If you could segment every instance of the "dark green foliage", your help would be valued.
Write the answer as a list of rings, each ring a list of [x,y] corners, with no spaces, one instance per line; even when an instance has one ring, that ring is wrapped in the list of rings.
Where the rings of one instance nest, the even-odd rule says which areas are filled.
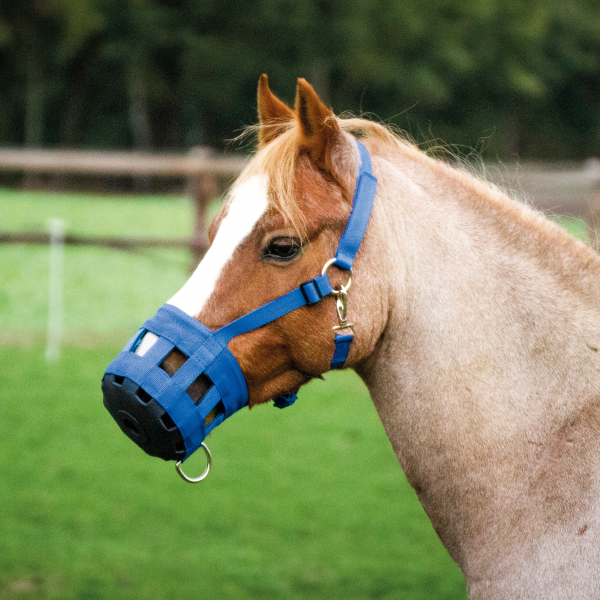
[[[296,76],[307,78],[335,111],[371,112],[406,129],[418,141],[441,137],[446,143],[480,148],[486,155],[561,158],[580,158],[600,153],[600,8],[596,0],[504,0],[343,0],[201,0],[7,0],[0,7],[0,144],[14,144],[187,149],[193,145],[221,146],[242,127],[255,121],[255,86],[261,72],[269,73],[273,88],[291,103]]]

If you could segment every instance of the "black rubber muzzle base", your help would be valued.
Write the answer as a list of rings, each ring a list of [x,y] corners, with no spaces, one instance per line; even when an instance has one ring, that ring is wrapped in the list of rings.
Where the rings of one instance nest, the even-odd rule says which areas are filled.
[[[137,384],[128,378],[106,373],[102,380],[102,388],[104,399],[104,405],[124,433],[147,453],[165,460],[182,460],[187,454],[182,436],[178,428],[163,407]]]

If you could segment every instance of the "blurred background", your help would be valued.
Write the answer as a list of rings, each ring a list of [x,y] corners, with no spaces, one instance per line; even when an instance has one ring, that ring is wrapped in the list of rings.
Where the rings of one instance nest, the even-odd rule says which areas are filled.
[[[256,83],[261,73],[268,73],[275,92],[292,103],[297,76],[305,77],[335,112],[372,113],[384,121],[397,124],[418,141],[433,139],[477,149],[487,158],[575,159],[600,154],[600,10],[597,0],[300,0],[2,0],[0,11],[0,144],[7,145],[90,148],[185,149],[198,145],[222,148],[243,126],[254,123]]]
[[[206,227],[251,148],[230,141],[256,120],[256,82],[266,72],[275,94],[293,104],[296,78],[305,77],[336,113],[366,114],[402,129],[425,150],[450,150],[446,158],[473,159],[490,179],[529,201],[581,238],[595,244],[600,217],[600,39],[600,6],[596,0],[245,0],[0,0],[0,600],[29,599],[299,599],[465,599],[464,578],[441,544],[402,473],[365,388],[353,373],[335,373],[302,389],[296,405],[281,412],[265,405],[236,415],[207,439],[214,456],[213,472],[204,483],[194,487],[179,480],[172,465],[146,455],[122,434],[102,405],[100,380],[107,365],[144,321],[181,287],[206,248]],[[204,467],[196,455],[186,464],[192,475]]]

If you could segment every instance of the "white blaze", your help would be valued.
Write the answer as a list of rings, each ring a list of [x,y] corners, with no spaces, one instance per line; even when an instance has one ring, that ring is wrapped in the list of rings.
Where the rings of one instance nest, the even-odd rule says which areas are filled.
[[[222,221],[212,244],[204,257],[190,278],[184,285],[168,302],[191,316],[197,316],[213,292],[223,269],[239,245],[251,232],[254,226],[267,209],[268,204],[266,177],[254,176],[242,184],[233,188],[227,214]],[[158,338],[149,331],[144,337],[135,353],[143,356],[153,345]]]
[[[254,226],[267,209],[268,204],[266,178],[255,176],[231,190],[232,200],[228,208],[227,214],[221,223],[211,246],[193,274],[185,284],[168,302],[191,316],[197,316],[213,292],[222,271],[238,246],[251,232]]]

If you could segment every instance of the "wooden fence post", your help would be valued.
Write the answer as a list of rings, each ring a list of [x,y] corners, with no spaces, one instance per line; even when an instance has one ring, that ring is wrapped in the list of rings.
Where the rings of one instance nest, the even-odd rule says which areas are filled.
[[[218,194],[217,180],[213,173],[201,172],[189,178],[189,190],[194,202],[194,227],[192,241],[192,258],[190,268],[191,272],[193,272],[205,253],[209,245],[208,238],[208,229],[207,208],[209,204]],[[210,148],[204,147],[196,147],[191,150],[190,154],[196,157],[203,158],[208,158],[213,152]]]

